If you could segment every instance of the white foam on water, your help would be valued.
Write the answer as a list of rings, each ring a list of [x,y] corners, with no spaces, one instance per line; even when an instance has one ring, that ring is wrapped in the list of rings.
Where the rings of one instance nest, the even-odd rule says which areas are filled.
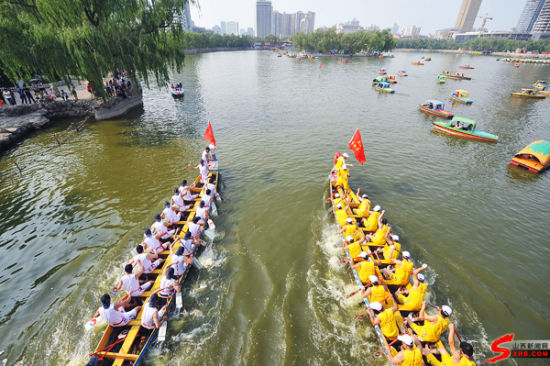
[[[209,244],[205,249],[198,258],[201,264],[208,269],[219,267],[227,261],[227,257],[222,256],[218,253],[214,252],[212,245],[213,244]]]

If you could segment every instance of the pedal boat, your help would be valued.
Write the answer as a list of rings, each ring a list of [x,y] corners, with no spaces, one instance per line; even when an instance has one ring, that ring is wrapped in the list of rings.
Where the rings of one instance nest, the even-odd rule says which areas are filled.
[[[532,172],[539,173],[546,169],[550,166],[550,141],[543,140],[539,140],[533,142],[516,154],[510,162],[511,165],[518,166],[525,168]]]
[[[451,121],[447,121],[443,122],[439,121],[433,121],[434,130],[458,137],[471,139],[479,141],[490,142],[498,142],[498,136],[482,131],[476,129],[476,122],[473,120],[460,117],[454,117]]]

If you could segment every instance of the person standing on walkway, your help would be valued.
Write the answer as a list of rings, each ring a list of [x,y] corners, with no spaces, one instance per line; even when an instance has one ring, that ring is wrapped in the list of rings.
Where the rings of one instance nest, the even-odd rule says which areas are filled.
[[[29,87],[25,87],[24,90],[26,96],[29,104],[31,104],[31,102],[32,100],[32,103],[36,103],[36,101],[33,97],[31,93],[31,91]]]
[[[9,91],[10,99],[10,104],[13,105],[17,105],[16,100],[13,88],[12,87]]]
[[[20,97],[21,103],[22,104],[27,104],[27,98],[25,93],[23,89],[24,88],[19,88],[18,91]]]

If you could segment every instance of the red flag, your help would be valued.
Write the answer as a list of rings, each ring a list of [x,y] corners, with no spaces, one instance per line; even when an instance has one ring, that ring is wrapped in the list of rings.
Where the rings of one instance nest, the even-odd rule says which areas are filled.
[[[208,122],[208,126],[205,132],[205,134],[203,140],[208,141],[209,141],[211,144],[216,145],[216,141],[214,137],[213,130],[210,121]]]
[[[363,145],[361,135],[359,131],[359,129],[357,129],[354,134],[352,138],[348,144],[350,148],[354,153],[357,160],[363,165],[366,161],[366,159]]]

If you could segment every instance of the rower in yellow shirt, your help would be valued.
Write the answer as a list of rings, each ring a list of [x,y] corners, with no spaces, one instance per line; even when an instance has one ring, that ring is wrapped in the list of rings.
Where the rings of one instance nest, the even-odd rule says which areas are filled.
[[[398,302],[400,303],[399,308],[400,311],[418,311],[421,309],[425,294],[428,286],[424,283],[425,279],[424,275],[420,272],[424,271],[427,267],[426,263],[424,265],[413,271],[413,285],[410,289],[405,289],[399,288],[396,293]]]
[[[346,164],[346,160],[350,157],[349,156],[347,153],[343,153],[340,157],[338,157],[335,165],[333,170],[337,172],[343,169],[347,169],[347,166],[349,166],[353,167],[355,165],[351,164]]]
[[[473,358],[474,347],[469,343],[465,342],[460,342],[459,349],[456,348],[455,340],[454,338],[456,333],[454,323],[449,323],[449,337],[448,341],[451,352],[451,354],[448,353],[444,346],[432,351],[432,353],[439,353],[441,356],[441,361],[439,360],[431,353],[427,355],[427,360],[431,366],[476,366],[476,362]]]
[[[357,270],[357,273],[363,285],[367,285],[370,284],[370,275],[376,275],[375,270],[375,265],[381,265],[380,261],[375,261],[366,259],[368,255],[366,252],[362,252],[356,257],[352,257],[350,263],[351,268]]]
[[[398,235],[392,235],[390,230],[386,237],[386,243],[383,248],[378,248],[377,251],[378,253],[382,253],[383,259],[388,260],[391,258],[398,259],[399,255],[401,251],[401,245],[398,240],[400,239]]]
[[[380,215],[378,223],[378,228],[374,234],[371,234],[367,235],[367,239],[375,245],[380,246],[382,246],[386,243],[387,239],[386,240],[387,235],[391,232],[391,228],[387,223],[387,219],[382,216],[384,215]]]
[[[365,239],[365,235],[363,231],[358,227],[356,222],[350,217],[348,217],[345,221],[345,222],[344,226],[339,229],[339,232],[343,234],[344,238],[346,238],[350,236],[353,237],[353,238],[355,242],[364,241]]]
[[[422,346],[420,342],[416,339],[407,334],[397,336],[397,339],[401,341],[401,351],[394,355],[392,353],[389,345],[387,343],[385,346],[387,352],[388,352],[390,363],[395,364],[399,366],[423,366],[424,362],[422,358],[422,354],[420,350]]]
[[[397,323],[396,318],[394,313],[398,311],[397,306],[392,307],[384,310],[382,304],[378,302],[374,302],[369,304],[369,308],[372,310],[373,316],[370,311],[367,312],[372,322],[373,326],[380,325],[380,329],[387,341],[392,341],[396,339],[399,334],[399,329]]]
[[[389,285],[393,285],[404,286],[408,285],[410,280],[410,276],[413,271],[414,265],[410,257],[410,253],[407,251],[402,251],[402,260],[392,258],[390,259],[391,263],[395,265],[393,270],[387,267],[382,269],[382,273],[387,277],[386,284]]]
[[[346,221],[349,217],[348,210],[348,206],[341,203],[340,203],[335,206],[337,207],[333,208],[333,212],[334,210],[336,220],[340,228],[344,226]]]
[[[353,237],[354,236],[347,236],[345,241],[343,242],[342,247],[343,250],[348,250],[349,252],[350,258],[357,258],[361,252],[366,251],[364,250],[369,251],[369,247],[363,245],[364,241],[364,237],[362,240],[356,242]]]
[[[359,207],[355,210],[355,214],[359,219],[366,218],[370,215],[369,214],[371,206],[371,202],[368,198],[367,194],[360,195],[360,188],[358,188],[356,196],[360,202]]]
[[[368,218],[362,220],[364,225],[364,230],[368,232],[374,232],[378,229],[378,225],[380,217],[383,217],[385,211],[380,212],[381,208],[381,206],[380,205],[376,205],[373,210],[374,211],[369,211],[369,215]]]
[[[448,305],[444,305],[441,307],[437,307],[438,313],[437,315],[428,315],[425,311],[426,303],[424,300],[418,318],[412,320],[410,326],[422,342],[434,343],[440,340],[440,336],[447,330],[450,321],[449,318],[452,313],[452,309]],[[424,321],[424,325],[419,325],[415,323],[417,321]]]
[[[385,308],[387,304],[391,302],[386,298],[389,294],[389,290],[385,284],[386,283],[380,284],[377,276],[371,275],[369,278],[372,285],[368,288],[362,290],[362,294],[363,298],[368,298],[369,303],[377,302],[381,303]]]

